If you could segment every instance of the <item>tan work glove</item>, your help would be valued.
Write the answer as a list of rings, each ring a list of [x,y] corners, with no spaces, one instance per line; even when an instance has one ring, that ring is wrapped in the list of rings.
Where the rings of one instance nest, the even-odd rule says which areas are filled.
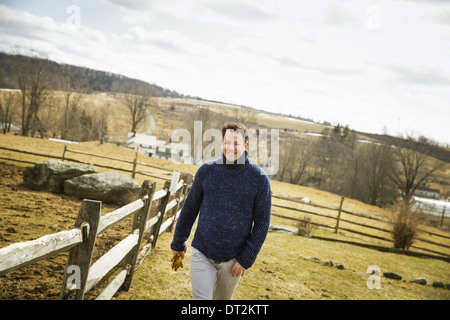
[[[183,257],[182,252],[177,252],[176,255],[175,253],[171,259],[172,264],[171,266],[174,271],[177,271],[180,267],[183,268]]]

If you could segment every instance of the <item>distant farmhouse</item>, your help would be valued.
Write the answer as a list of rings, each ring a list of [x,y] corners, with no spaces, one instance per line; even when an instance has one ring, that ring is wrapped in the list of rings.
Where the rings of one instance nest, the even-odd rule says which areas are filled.
[[[434,189],[426,187],[419,187],[415,190],[414,194],[415,196],[429,198],[436,199],[440,199],[440,190],[438,189]]]
[[[127,146],[134,149],[139,148],[140,152],[150,157],[169,160],[177,160],[184,163],[191,163],[190,154],[186,152],[181,153],[180,150],[189,150],[190,146],[184,145],[180,143],[175,143],[159,140],[154,136],[143,134],[138,134],[137,132],[133,138],[133,133],[128,133]],[[174,158],[179,151],[181,154],[179,158]]]

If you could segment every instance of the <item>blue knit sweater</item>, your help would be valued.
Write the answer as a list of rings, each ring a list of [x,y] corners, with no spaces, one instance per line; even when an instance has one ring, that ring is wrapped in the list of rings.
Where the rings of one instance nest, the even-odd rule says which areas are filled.
[[[270,223],[271,205],[271,192],[269,178],[263,170],[248,159],[248,151],[241,156],[245,158],[245,163],[240,158],[233,164],[227,164],[224,155],[220,158],[203,164],[198,170],[177,222],[171,247],[174,251],[184,251],[186,247],[185,243],[189,236],[195,220],[199,216],[197,228],[191,245],[201,252],[207,257],[217,262],[223,262],[235,258],[246,270],[252,266],[265,240]]]

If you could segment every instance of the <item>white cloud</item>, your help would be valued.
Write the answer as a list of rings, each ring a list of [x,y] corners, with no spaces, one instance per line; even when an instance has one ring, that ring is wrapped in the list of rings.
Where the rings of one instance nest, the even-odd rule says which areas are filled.
[[[151,1],[145,0],[101,0],[101,2],[108,3],[115,5],[123,9],[128,10],[136,10],[138,11],[150,7]]]
[[[122,19],[122,20],[125,24],[134,25],[139,25],[149,23],[151,22],[151,17],[149,16],[151,15],[146,12],[131,12],[133,13],[125,14]]]
[[[14,45],[45,51],[55,60],[123,74],[161,85],[184,93],[322,120],[342,123],[359,130],[380,131],[386,125],[392,133],[413,127],[436,140],[450,142],[450,134],[443,119],[450,118],[448,109],[450,69],[450,27],[444,22],[450,8],[441,2],[397,1],[364,1],[232,0],[224,2],[212,2],[207,0],[138,1],[124,0],[101,0],[106,9],[114,4],[115,29],[107,29],[112,23],[104,23],[105,30],[99,30],[98,22],[109,18],[99,11],[97,25],[81,19],[81,29],[73,30],[64,23],[0,5],[0,50],[7,51]],[[84,4],[81,11],[95,15]],[[430,110],[425,116],[423,110]]]

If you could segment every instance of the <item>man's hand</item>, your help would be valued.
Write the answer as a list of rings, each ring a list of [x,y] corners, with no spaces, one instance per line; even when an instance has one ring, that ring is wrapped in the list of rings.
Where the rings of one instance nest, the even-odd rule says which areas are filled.
[[[186,250],[184,251],[176,251],[172,250],[173,255],[176,255],[177,253],[181,253],[181,257],[184,259],[185,254]]]
[[[243,268],[236,260],[236,262],[232,268],[230,272],[231,272],[232,276],[243,276],[246,270],[247,269]]]
[[[173,254],[174,254],[171,260],[172,263],[171,266],[174,271],[177,271],[180,267],[183,268],[183,262],[185,251],[181,252],[179,252],[172,250]]]

